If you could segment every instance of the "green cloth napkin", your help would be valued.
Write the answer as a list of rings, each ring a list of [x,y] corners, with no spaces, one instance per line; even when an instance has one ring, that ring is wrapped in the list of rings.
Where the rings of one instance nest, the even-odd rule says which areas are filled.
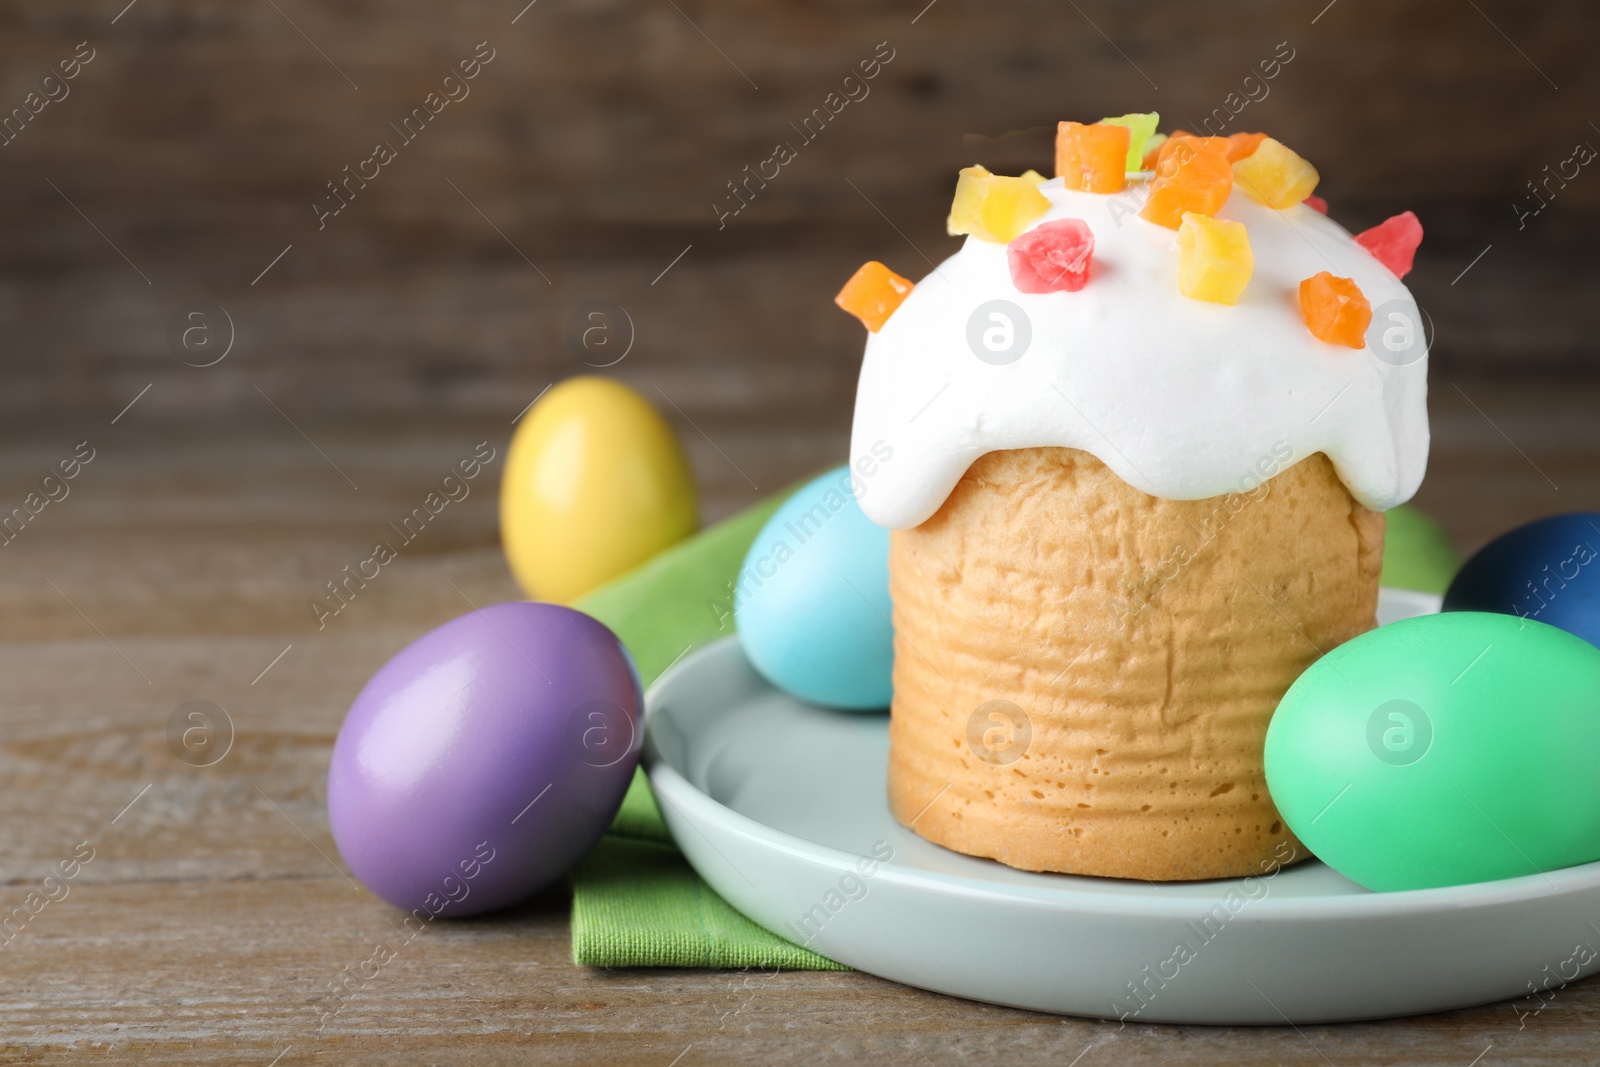
[[[849,969],[768,932],[740,914],[703,882],[673,844],[643,774],[637,772],[612,827],[573,874],[572,947],[578,965],[609,967],[659,966],[663,967]],[[603,622],[619,635],[633,656],[646,687],[688,651],[732,633],[732,588],[745,555],[759,530],[789,493],[784,492],[662,553],[639,568],[586,595],[573,605]]]
[[[1386,531],[1380,585],[1443,594],[1462,563],[1443,527],[1429,515],[1411,505],[1401,505],[1386,511]]]

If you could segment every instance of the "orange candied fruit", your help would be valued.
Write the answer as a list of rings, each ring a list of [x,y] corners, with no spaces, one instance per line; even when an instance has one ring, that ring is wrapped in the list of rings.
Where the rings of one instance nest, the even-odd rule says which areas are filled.
[[[1169,139],[1162,149],[1162,158],[1149,185],[1147,199],[1139,213],[1142,218],[1174,230],[1178,229],[1186,212],[1212,217],[1226,202],[1232,190],[1233,174],[1224,147],[1206,142],[1223,139]]]
[[[1173,132],[1157,151],[1155,162],[1146,169],[1156,170],[1161,162],[1176,152],[1180,143],[1187,143],[1190,149],[1212,150],[1228,152],[1229,140],[1223,137],[1201,137],[1180,130]]]
[[[1266,133],[1237,133],[1228,136],[1228,157],[1230,162],[1235,162],[1253,155],[1267,137]]]
[[[1154,169],[1161,157],[1158,150],[1183,140],[1224,149],[1230,162],[1234,162],[1252,155],[1266,138],[1266,133],[1237,133],[1223,137],[1201,137],[1180,130],[1173,133],[1160,145],[1155,146],[1154,154],[1146,155],[1145,169]]]
[[[1168,134],[1156,134],[1147,144],[1147,148],[1141,169],[1152,172],[1160,161],[1162,149],[1169,143],[1176,140],[1188,138],[1192,139],[1195,136],[1183,130],[1175,130]]]
[[[1160,150],[1171,137],[1167,134],[1158,133],[1151,136],[1146,143],[1145,149],[1140,168],[1144,171],[1153,171],[1159,158]]]
[[[914,283],[896,274],[880,262],[870,261],[860,267],[835,297],[836,305],[854,315],[873,333],[877,333],[914,288]]]
[[[1126,166],[1131,136],[1128,126],[1099,124],[1091,125],[1068,121],[1059,122],[1056,143],[1056,175],[1062,178],[1066,189],[1100,193],[1116,193],[1125,187]]]
[[[1321,341],[1360,349],[1366,346],[1365,335],[1371,320],[1371,304],[1352,279],[1337,276],[1325,271],[1301,281],[1299,289],[1299,297],[1302,314],[1311,333]]]

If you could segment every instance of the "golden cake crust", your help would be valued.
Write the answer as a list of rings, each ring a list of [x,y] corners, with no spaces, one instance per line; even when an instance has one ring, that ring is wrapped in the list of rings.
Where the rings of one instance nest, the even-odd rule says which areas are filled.
[[[1355,502],[1324,455],[1273,457],[1253,491],[1195,501],[1160,500],[1132,488],[1089,453],[1060,447],[991,452],[974,463],[937,513],[923,525],[891,535],[890,584],[896,625],[888,799],[896,819],[937,844],[1019,868],[1162,881],[1260,874],[1305,856],[1268,797],[1261,759],[1268,719],[1288,686],[1318,655],[1374,626],[1384,518]]]

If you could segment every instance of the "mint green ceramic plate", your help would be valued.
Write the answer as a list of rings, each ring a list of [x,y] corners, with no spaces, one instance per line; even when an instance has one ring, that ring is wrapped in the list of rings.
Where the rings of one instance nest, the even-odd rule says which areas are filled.
[[[648,693],[647,771],[667,824],[691,864],[716,891],[759,925],[861,970],[946,994],[1036,1010],[1137,1021],[1230,1024],[1309,1023],[1414,1014],[1513,998],[1599,969],[1600,864],[1466,887],[1383,894],[1368,892],[1313,861],[1266,878],[1166,884],[1027,873],[934,846],[895,823],[886,805],[887,718],[817,709],[777,692],[752,670],[732,637],[691,655],[661,678]],[[1384,590],[1381,622],[1437,610],[1438,596]]]

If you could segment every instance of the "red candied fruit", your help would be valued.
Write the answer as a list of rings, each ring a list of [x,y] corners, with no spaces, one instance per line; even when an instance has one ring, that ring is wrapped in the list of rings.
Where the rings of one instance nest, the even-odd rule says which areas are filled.
[[[1398,277],[1403,277],[1412,269],[1415,253],[1423,237],[1420,221],[1414,213],[1408,210],[1356,235],[1355,240],[1387,267]]]
[[[1038,294],[1060,291],[1074,292],[1083,288],[1086,283],[1093,253],[1094,237],[1087,223],[1078,218],[1066,218],[1043,223],[1019,236],[1008,245],[1007,254],[1013,283],[1020,293]]]
[[[1314,194],[1309,194],[1303,202],[1306,206],[1324,215],[1328,215],[1328,206],[1325,199]]]

